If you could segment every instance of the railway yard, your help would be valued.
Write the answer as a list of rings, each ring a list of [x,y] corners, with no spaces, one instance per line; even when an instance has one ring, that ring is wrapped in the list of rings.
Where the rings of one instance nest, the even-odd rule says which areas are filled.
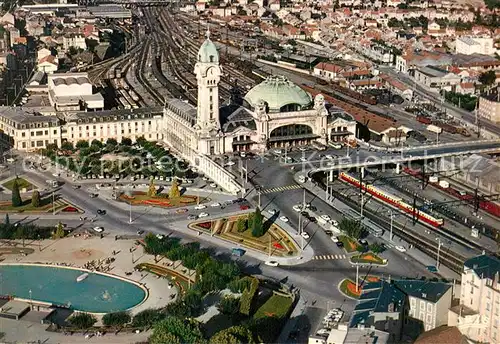
[[[498,238],[498,224],[500,213],[494,204],[495,198],[481,200],[473,189],[458,185],[446,185],[441,182],[439,173],[422,178],[418,171],[406,169],[397,175],[394,170],[369,169],[366,173],[361,184],[337,180],[329,186],[330,195],[354,209],[357,215],[360,211],[377,225],[386,230],[390,228],[398,237],[432,257],[440,257],[442,263],[457,272],[461,271],[465,260],[484,251],[495,252]],[[141,107],[163,106],[168,99],[178,98],[195,105],[197,101],[197,81],[193,71],[198,50],[205,37],[205,27],[185,14],[173,13],[166,7],[147,7],[136,10],[138,24],[134,30],[125,55],[89,68],[89,76],[93,83],[102,85],[111,100],[110,108],[135,109]],[[367,111],[375,111],[379,114],[415,129],[409,143],[432,143],[436,140],[448,142],[459,142],[476,138],[473,128],[464,129],[460,123],[452,123],[434,106],[411,107],[379,105],[369,96],[360,96],[336,86],[332,87],[318,83],[315,77],[306,75],[295,75],[288,71],[281,71],[292,81],[324,93],[340,102],[352,104]],[[242,54],[240,48],[231,44],[227,30],[211,24],[210,31],[219,46],[225,48],[225,54],[220,53],[223,73],[219,87],[221,103],[227,102],[236,94],[243,94],[254,86],[267,75],[277,73],[277,69],[251,60],[251,54]],[[429,128],[430,124],[441,128],[439,136]],[[317,182],[324,187],[324,177],[320,176]],[[433,219],[426,222],[425,217]],[[363,199],[363,211],[360,205]]]

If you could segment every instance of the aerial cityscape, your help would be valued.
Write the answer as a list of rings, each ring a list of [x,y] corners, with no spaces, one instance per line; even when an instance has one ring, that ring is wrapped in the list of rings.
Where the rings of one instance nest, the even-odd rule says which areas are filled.
[[[445,344],[500,343],[500,3],[496,0],[326,0],[312,1],[290,0],[4,0],[0,5],[0,343],[172,343]]]

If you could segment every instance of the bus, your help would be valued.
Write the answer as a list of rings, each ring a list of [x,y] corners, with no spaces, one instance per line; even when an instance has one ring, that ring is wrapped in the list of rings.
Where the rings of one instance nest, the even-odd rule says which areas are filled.
[[[313,148],[319,151],[323,151],[326,150],[327,147],[324,145],[316,141],[313,141],[312,144],[311,144]]]

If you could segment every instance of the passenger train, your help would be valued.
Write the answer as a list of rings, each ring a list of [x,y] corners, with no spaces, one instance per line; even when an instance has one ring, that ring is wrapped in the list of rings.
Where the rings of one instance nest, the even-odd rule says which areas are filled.
[[[395,196],[372,185],[362,183],[361,188],[372,195],[376,198],[382,201],[402,210],[413,217],[414,213],[418,219],[423,222],[434,227],[441,227],[444,223],[443,219],[436,218],[418,209],[415,209],[410,205],[404,202],[402,199]],[[339,179],[352,185],[359,187],[360,185],[360,181],[347,173],[341,172],[339,175]]]

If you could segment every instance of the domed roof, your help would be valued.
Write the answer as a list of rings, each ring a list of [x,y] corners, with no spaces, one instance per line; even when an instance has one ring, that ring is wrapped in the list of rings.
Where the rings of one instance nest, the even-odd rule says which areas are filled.
[[[209,31],[207,31],[207,37],[203,44],[201,46],[198,53],[198,62],[207,63],[219,63],[219,57],[216,45],[210,40],[209,35]]]
[[[295,104],[302,108],[309,106],[312,102],[312,98],[310,94],[306,92],[298,86],[282,76],[271,76],[258,85],[254,87],[244,96],[244,100],[254,107],[261,101],[266,102],[269,110],[269,112],[279,112],[283,106]]]

